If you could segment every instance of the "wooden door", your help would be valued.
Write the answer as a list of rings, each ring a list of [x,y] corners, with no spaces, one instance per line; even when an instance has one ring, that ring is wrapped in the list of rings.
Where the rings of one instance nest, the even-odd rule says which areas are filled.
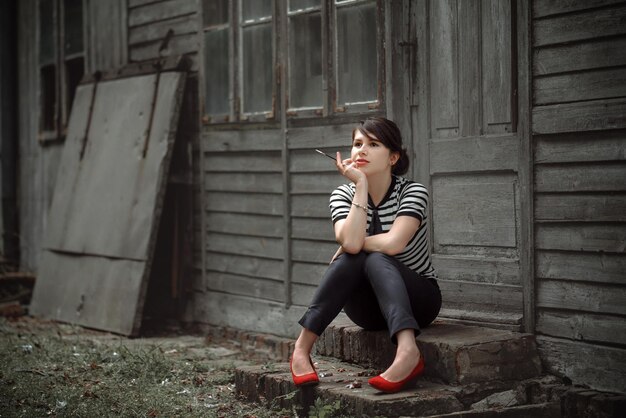
[[[428,184],[431,197],[431,234],[433,261],[438,273],[444,298],[442,316],[512,329],[520,329],[523,316],[523,287],[520,256],[524,251],[522,227],[528,221],[519,217],[525,206],[520,201],[527,193],[520,183],[520,144],[526,140],[519,129],[517,11],[516,0],[419,0],[412,3],[417,49],[417,58],[414,72],[416,86],[412,104],[413,114],[412,131],[416,162],[414,177]]]

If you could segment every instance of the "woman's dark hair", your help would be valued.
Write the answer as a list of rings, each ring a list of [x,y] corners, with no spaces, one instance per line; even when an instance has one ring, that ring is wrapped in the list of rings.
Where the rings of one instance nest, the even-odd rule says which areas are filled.
[[[399,152],[399,158],[392,168],[392,173],[396,175],[402,175],[407,172],[410,164],[408,155],[406,150],[403,146],[401,132],[394,122],[385,118],[379,117],[370,117],[365,120],[360,122],[360,126],[354,129],[352,133],[352,140],[354,140],[354,136],[357,130],[370,139],[376,139],[393,152]]]

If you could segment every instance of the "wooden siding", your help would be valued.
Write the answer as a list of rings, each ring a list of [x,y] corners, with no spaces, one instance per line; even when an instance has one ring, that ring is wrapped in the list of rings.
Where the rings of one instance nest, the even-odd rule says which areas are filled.
[[[130,62],[139,62],[167,56],[186,55],[192,60],[192,70],[197,71],[199,67],[198,58],[200,47],[201,5],[199,0],[164,0],[158,1],[128,0],[128,53]]]
[[[202,283],[196,282],[196,320],[292,336],[297,332],[297,320],[310,300],[336,248],[328,204],[329,194],[336,186],[345,182],[337,173],[332,162],[314,152],[314,148],[347,151],[353,124],[305,128],[290,128],[285,136],[279,129],[213,130],[206,127],[202,135],[203,167],[203,197],[205,214],[204,249],[206,275]],[[285,169],[289,174],[290,181],[287,191],[281,178]],[[227,304],[219,302],[220,310],[211,305],[217,300],[229,300]],[[285,259],[285,239],[289,248],[290,259]],[[291,307],[286,300],[286,288],[290,290]],[[289,213],[285,213],[285,199],[289,200]],[[281,157],[285,146],[288,158]],[[275,312],[282,312],[279,318]]]
[[[534,134],[535,222],[536,327],[541,352],[550,371],[566,375],[576,382],[607,390],[626,391],[626,338],[626,187],[626,36],[626,1],[552,1],[533,1],[533,115],[532,130]]]

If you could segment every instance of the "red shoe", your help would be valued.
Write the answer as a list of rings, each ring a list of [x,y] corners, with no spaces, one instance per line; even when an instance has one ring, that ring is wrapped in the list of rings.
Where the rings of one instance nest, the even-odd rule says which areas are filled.
[[[296,376],[293,371],[292,365],[293,359],[293,355],[290,359],[290,369],[292,376],[293,381],[295,385],[299,387],[302,386],[315,385],[319,383],[319,378],[315,368],[309,356],[310,363],[314,371],[310,373],[304,375]]]
[[[423,373],[425,365],[423,359],[423,355],[421,355],[417,365],[406,378],[400,381],[396,382],[391,382],[387,380],[379,375],[370,379],[369,379],[368,383],[373,387],[383,392],[388,393],[394,393],[400,391],[406,383],[415,378]]]

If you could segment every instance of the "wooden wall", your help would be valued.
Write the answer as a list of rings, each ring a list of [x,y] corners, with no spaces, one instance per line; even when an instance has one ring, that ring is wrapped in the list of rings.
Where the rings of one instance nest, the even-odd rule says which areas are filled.
[[[280,129],[255,129],[222,131],[206,129],[202,135],[205,215],[205,280],[196,287],[196,320],[285,335],[295,335],[299,328],[296,321],[301,316],[336,249],[328,204],[330,192],[342,182],[331,161],[312,151],[317,147],[332,152],[349,144],[354,123],[342,125],[290,128],[284,135]]]
[[[537,0],[533,2],[532,129],[534,136],[534,189],[536,304],[536,329],[545,363],[550,371],[566,375],[578,383],[585,383],[600,389],[626,391],[626,27],[626,1],[541,1]]]

